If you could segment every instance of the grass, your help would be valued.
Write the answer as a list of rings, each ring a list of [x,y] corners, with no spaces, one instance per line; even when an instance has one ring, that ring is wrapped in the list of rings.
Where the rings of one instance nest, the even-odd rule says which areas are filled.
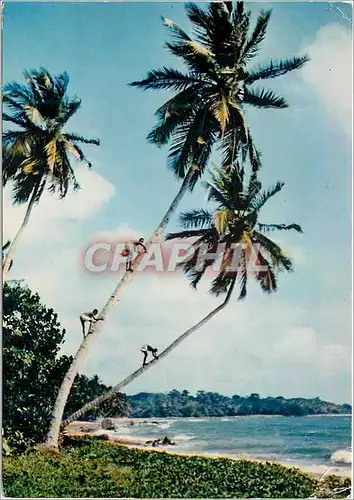
[[[21,498],[26,497],[91,497],[182,498],[228,498],[232,497],[265,498],[306,498],[313,495],[318,485],[317,480],[295,469],[289,469],[277,464],[263,464],[244,460],[216,459],[204,457],[192,457],[173,455],[168,453],[133,449],[112,444],[99,438],[70,439],[59,454],[32,449],[23,455],[5,458],[3,462],[3,478],[4,492],[6,496]]]

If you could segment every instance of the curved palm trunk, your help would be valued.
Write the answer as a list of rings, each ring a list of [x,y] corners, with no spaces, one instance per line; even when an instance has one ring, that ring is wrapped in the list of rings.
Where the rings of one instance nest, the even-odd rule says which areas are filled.
[[[39,178],[35,186],[31,197],[22,223],[17,233],[11,243],[8,251],[7,255],[2,264],[2,275],[3,283],[6,281],[7,275],[11,265],[15,251],[23,232],[27,225],[31,214],[35,204],[38,199],[41,195],[44,189],[46,181]]]
[[[92,409],[99,406],[102,403],[117,393],[121,391],[121,389],[129,384],[134,380],[144,373],[150,368],[158,363],[162,359],[166,357],[170,353],[182,342],[196,331],[198,330],[208,322],[217,314],[225,308],[228,303],[233,291],[236,280],[236,277],[232,282],[230,286],[225,299],[221,304],[208,314],[201,320],[182,334],[173,342],[159,355],[158,359],[155,359],[146,365],[141,367],[121,381],[105,394],[84,405],[83,407],[74,413],[64,422],[65,426],[76,420]]]
[[[85,339],[84,339],[75,355],[71,365],[61,384],[52,414],[51,422],[45,445],[47,447],[57,449],[61,424],[66,402],[75,378],[78,372],[81,361],[86,354],[91,343],[101,329],[102,325],[104,321],[93,323]],[[190,168],[182,184],[178,193],[172,202],[163,218],[146,245],[147,250],[152,243],[160,238],[166,227],[171,217],[176,210],[181,200],[188,190],[192,178],[195,173],[195,168]],[[132,265],[133,272],[125,272],[121,279],[118,283],[113,292],[100,313],[100,317],[105,319],[110,309],[124,289],[125,285],[132,281],[135,275],[134,262]]]

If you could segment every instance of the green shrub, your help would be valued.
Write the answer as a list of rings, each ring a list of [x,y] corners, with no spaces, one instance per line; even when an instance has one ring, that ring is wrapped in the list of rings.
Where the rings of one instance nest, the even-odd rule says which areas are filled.
[[[53,310],[43,305],[38,294],[33,294],[29,288],[20,285],[14,286],[5,283],[3,290],[3,363],[4,381],[3,428],[7,446],[4,454],[21,452],[28,448],[44,441],[48,429],[56,395],[62,380],[71,362],[71,357],[58,355],[65,338],[65,330],[61,328],[57,315]],[[64,412],[69,415],[93,399],[107,392],[110,388],[101,383],[97,375],[90,378],[84,375],[77,375]],[[118,394],[111,400],[103,403],[100,407],[89,412],[85,417],[96,418],[101,415],[120,416],[129,410],[124,396]]]
[[[23,498],[30,497],[120,497],[129,487],[130,472],[128,468],[114,467],[110,464],[98,459],[84,459],[78,462],[69,454],[46,453],[42,451],[32,450],[26,454],[4,460],[3,473],[4,491],[6,496]]]
[[[315,495],[318,498],[346,498],[350,495],[351,491],[351,481],[349,478],[345,478],[333,475],[331,475],[320,481],[316,490]]]
[[[36,451],[21,456],[5,458],[3,472],[4,491],[7,496],[18,497],[66,497],[108,497],[169,498],[173,497],[206,498],[248,497],[255,498],[307,498],[313,494],[317,485],[317,481],[296,469],[289,469],[277,464],[263,464],[244,460],[216,459],[204,457],[191,457],[174,455],[163,452],[140,450],[114,445],[99,439],[72,439],[58,456]]]

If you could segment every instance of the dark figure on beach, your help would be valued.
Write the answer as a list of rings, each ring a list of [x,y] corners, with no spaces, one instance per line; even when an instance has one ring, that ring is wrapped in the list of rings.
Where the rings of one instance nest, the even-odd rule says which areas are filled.
[[[143,364],[144,367],[146,364],[146,362],[149,352],[152,354],[155,359],[158,359],[157,353],[158,351],[158,349],[154,348],[149,345],[144,345],[141,349],[141,351],[144,355]]]
[[[82,330],[84,338],[86,337],[85,328],[85,324],[88,323],[88,332],[91,327],[91,324],[96,322],[99,321],[103,320],[103,318],[98,317],[98,311],[99,310],[95,309],[91,312],[88,312],[82,313],[80,317],[80,321],[82,326]]]
[[[127,257],[126,262],[126,269],[127,273],[128,271],[133,272],[133,270],[131,266],[134,258],[135,253],[139,254],[148,252],[144,244],[144,238],[141,238],[137,241],[135,241],[127,242],[123,251],[122,252],[122,256]],[[143,250],[141,253],[141,249]]]
[[[170,445],[175,445],[175,442],[171,441],[166,435],[163,439],[159,438],[152,440],[146,441],[145,445],[150,445],[154,447],[156,447],[160,445],[165,445],[163,446]]]

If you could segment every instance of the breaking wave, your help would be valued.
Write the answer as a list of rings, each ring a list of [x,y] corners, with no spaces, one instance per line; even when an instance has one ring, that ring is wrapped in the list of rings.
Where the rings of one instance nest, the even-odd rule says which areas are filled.
[[[331,461],[336,462],[334,463],[348,464],[352,464],[352,451],[349,449],[340,449],[336,451],[331,455]]]
[[[178,442],[179,441],[189,441],[196,438],[194,437],[196,436],[191,435],[179,434],[181,435],[177,435],[173,436],[173,439]]]

